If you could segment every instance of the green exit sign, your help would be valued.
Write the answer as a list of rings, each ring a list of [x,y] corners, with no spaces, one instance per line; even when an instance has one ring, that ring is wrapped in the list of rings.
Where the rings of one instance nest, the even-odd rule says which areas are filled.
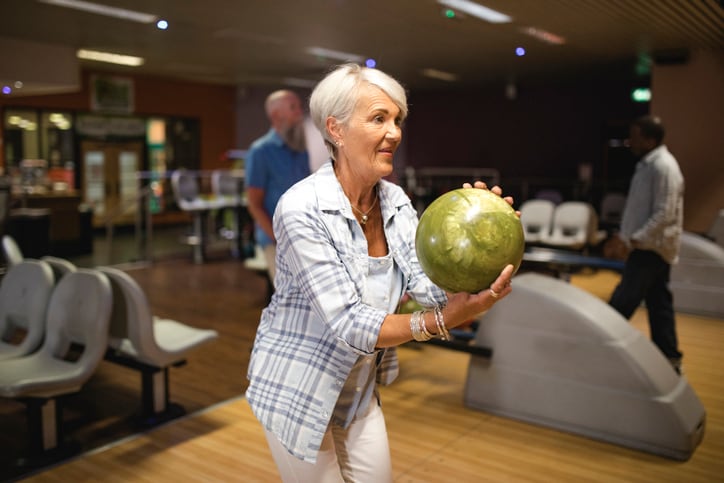
[[[640,88],[636,88],[632,90],[631,95],[631,99],[635,102],[649,102],[651,99],[651,92],[649,88],[642,87]]]

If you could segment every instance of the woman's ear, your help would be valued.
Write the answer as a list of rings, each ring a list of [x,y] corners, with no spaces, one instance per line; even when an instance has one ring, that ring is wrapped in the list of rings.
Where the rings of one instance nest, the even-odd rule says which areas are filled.
[[[341,127],[336,118],[331,116],[326,119],[326,126],[327,130],[335,141],[339,140],[341,136]]]

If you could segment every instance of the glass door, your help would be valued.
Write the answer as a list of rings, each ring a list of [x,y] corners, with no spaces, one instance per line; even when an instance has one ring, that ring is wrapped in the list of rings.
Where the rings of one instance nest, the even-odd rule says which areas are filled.
[[[138,206],[139,186],[137,175],[141,165],[141,158],[143,146],[141,142],[107,142],[85,141],[80,144],[83,163],[83,200],[93,208],[93,220],[94,226],[104,226],[109,220],[114,224],[128,224],[133,223]]]

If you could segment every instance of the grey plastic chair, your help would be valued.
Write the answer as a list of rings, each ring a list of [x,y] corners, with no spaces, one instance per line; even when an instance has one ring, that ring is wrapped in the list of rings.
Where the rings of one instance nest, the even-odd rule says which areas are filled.
[[[543,199],[531,199],[524,202],[520,208],[520,220],[523,227],[525,239],[526,243],[537,243],[542,241],[544,237],[549,235],[553,219],[553,215],[555,210],[555,203],[549,200]]]
[[[577,201],[568,201],[557,205],[554,214],[550,234],[544,235],[541,240],[546,245],[577,251],[585,251],[588,247],[596,245],[605,238],[605,232],[598,231],[598,217],[593,208],[589,203]]]
[[[17,399],[27,404],[29,427],[36,430],[31,432],[31,457],[42,457],[57,449],[62,441],[62,410],[59,397],[79,391],[94,373],[106,350],[112,301],[111,289],[107,278],[99,272],[80,269],[63,277],[56,285],[51,295],[47,308],[44,342],[38,351],[28,356],[2,361],[0,373],[0,397]]]
[[[14,238],[9,235],[4,235],[2,239],[2,243],[3,255],[8,266],[12,266],[17,264],[23,261],[24,257],[21,250],[18,245]]]
[[[600,212],[600,222],[617,227],[620,223],[627,197],[624,193],[613,192],[608,193],[602,198]]]
[[[206,226],[205,226],[209,212],[222,206],[216,200],[202,198],[197,174],[184,169],[180,169],[173,172],[171,176],[171,182],[172,188],[177,205],[182,210],[191,214],[192,218],[192,235],[188,237],[186,243],[193,247],[193,259],[195,263],[203,263],[206,256],[205,252],[208,235]]]
[[[46,263],[34,260],[25,260],[9,268],[0,285],[0,361],[24,356],[33,352],[40,346],[45,330],[47,305],[54,287],[54,277],[50,266]]]
[[[241,190],[239,187],[239,179],[235,177],[231,171],[219,169],[211,172],[211,182],[212,190],[218,207],[236,207],[241,205]]]
[[[219,337],[215,330],[200,329],[192,327],[177,321],[153,316],[146,295],[134,279],[126,273],[118,269],[110,267],[97,267],[98,271],[106,275],[110,281],[113,292],[113,306],[110,330],[109,349],[106,358],[114,362],[141,370],[143,381],[143,416],[149,424],[183,413],[183,409],[176,405],[171,405],[168,390],[168,368],[183,364],[188,354],[200,346]]]
[[[40,259],[47,263],[51,268],[53,272],[56,282],[60,280],[64,276],[70,273],[77,271],[77,267],[73,263],[68,260],[62,258],[51,256],[45,256]]]

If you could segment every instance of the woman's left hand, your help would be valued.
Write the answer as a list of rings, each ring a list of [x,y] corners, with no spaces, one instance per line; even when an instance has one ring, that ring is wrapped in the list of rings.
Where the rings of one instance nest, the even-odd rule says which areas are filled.
[[[508,204],[512,206],[514,201],[511,196],[507,196],[503,197],[502,194],[502,189],[497,185],[492,188],[489,191],[503,198]],[[488,189],[486,183],[482,181],[475,181],[474,184],[466,183],[463,184],[463,188],[467,188]],[[516,215],[520,216],[520,212],[516,211]]]

